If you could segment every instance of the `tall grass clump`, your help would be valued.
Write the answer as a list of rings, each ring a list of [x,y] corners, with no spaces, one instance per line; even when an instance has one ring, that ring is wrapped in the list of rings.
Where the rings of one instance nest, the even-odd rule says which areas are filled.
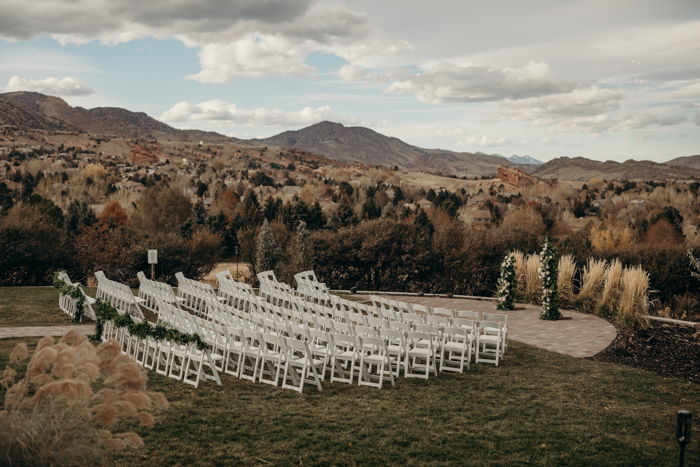
[[[647,316],[650,304],[648,295],[649,287],[649,274],[639,266],[631,267],[625,268],[622,277],[623,286],[619,301],[619,307],[617,315],[618,321],[625,326],[632,328],[646,328],[650,326]]]
[[[542,282],[540,276],[541,261],[538,254],[532,254],[527,256],[525,272],[524,302],[532,304],[540,304],[540,300],[542,295]]]
[[[577,310],[590,313],[593,312],[596,306],[602,299],[603,286],[606,275],[606,261],[589,258],[588,264],[584,267],[580,290],[578,295],[574,301],[573,306]]]
[[[572,255],[565,255],[559,258],[558,269],[558,280],[557,285],[561,308],[569,308],[574,300],[574,286],[573,281],[576,271],[576,264]]]
[[[103,465],[104,448],[140,447],[144,443],[136,433],[130,432],[113,435],[109,429],[118,420],[133,419],[148,427],[154,427],[155,420],[148,410],[151,406],[166,407],[168,402],[162,394],[146,391],[147,375],[139,365],[121,352],[119,341],[113,340],[101,344],[96,348],[79,330],[71,330],[56,344],[51,336],[40,340],[32,357],[26,365],[22,363],[30,357],[26,344],[19,344],[12,353],[0,383],[5,387],[4,410],[0,412],[0,465],[42,466],[47,465]],[[95,393],[93,387],[103,387]],[[16,379],[24,371],[23,378]]]
[[[623,269],[622,264],[619,259],[615,258],[610,263],[606,270],[601,299],[596,308],[596,313],[603,316],[607,316],[613,313],[615,306],[619,303],[619,299],[622,291],[623,284],[622,280],[623,274]]]

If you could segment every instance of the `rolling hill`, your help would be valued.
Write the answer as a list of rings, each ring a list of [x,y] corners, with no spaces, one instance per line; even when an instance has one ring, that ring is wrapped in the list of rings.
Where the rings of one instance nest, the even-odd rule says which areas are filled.
[[[593,178],[598,178],[610,180],[671,180],[682,180],[694,178],[700,178],[700,170],[687,167],[675,166],[648,161],[641,161],[629,160],[622,163],[612,161],[600,162],[580,157],[574,158],[562,157],[549,161],[528,172],[535,177],[545,179],[557,179],[575,181],[587,181]]]
[[[26,129],[34,128],[39,129],[74,131],[115,136],[124,138],[159,139],[188,142],[204,141],[210,143],[223,143],[237,141],[218,133],[196,130],[178,130],[153,118],[142,112],[133,112],[119,108],[96,108],[87,110],[80,107],[72,107],[60,98],[33,92],[13,92],[0,95],[0,121]]]
[[[498,165],[516,165],[501,157],[482,154],[462,153],[437,149],[425,149],[410,145],[396,138],[386,136],[365,127],[346,127],[341,124],[324,121],[296,131],[287,131],[269,138],[254,140],[263,144],[293,148],[307,151],[347,163],[358,161],[364,163],[392,167],[397,166],[406,170],[440,172],[446,174],[462,176],[494,175]]]

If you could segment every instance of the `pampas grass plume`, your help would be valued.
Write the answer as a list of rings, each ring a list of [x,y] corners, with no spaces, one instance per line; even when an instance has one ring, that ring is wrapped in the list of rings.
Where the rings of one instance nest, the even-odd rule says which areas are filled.
[[[23,361],[27,359],[29,355],[28,348],[26,343],[19,343],[14,349],[10,355],[9,360],[10,363],[18,363]]]

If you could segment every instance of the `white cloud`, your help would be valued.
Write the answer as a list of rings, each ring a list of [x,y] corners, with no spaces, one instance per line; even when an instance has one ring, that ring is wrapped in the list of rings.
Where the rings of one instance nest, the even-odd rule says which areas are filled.
[[[261,108],[254,110],[238,109],[236,105],[217,100],[212,100],[198,104],[191,104],[185,101],[176,104],[170,109],[159,116],[159,120],[172,123],[184,123],[190,121],[206,122],[225,125],[275,127],[299,127],[314,124],[325,120],[337,122],[349,125],[355,125],[376,126],[370,122],[365,122],[352,118],[345,118],[338,115],[328,106],[316,108],[306,107],[299,111],[288,112],[278,109],[271,109]]]
[[[659,125],[662,126],[670,126],[678,124],[683,122],[686,121],[686,117],[683,115],[674,115],[667,117],[663,118],[659,121]]]
[[[500,101],[506,99],[524,99],[573,91],[581,84],[563,78],[554,73],[546,63],[530,62],[523,67],[498,69],[484,66],[458,65],[446,62],[441,62],[436,65],[434,70],[419,74],[405,74],[391,83],[385,92],[392,93],[414,93],[420,102],[436,103],[460,103]]]
[[[433,138],[447,138],[465,135],[473,133],[473,131],[467,130],[461,127],[453,127],[449,128],[437,128],[432,130],[428,132],[427,136]]]
[[[66,77],[60,80],[54,77],[47,78],[42,80],[27,80],[16,75],[11,77],[7,85],[4,90],[6,92],[29,91],[52,95],[65,96],[85,96],[94,94],[94,90],[77,79],[70,77]]]
[[[159,39],[176,38],[191,48],[199,48],[201,71],[189,77],[200,82],[229,83],[239,78],[281,75],[302,76],[316,70],[304,63],[311,51],[333,53],[351,62],[360,60],[369,55],[391,54],[411,47],[406,42],[393,40],[371,25],[366,14],[352,11],[343,5],[322,3],[318,0],[180,0],[174,3],[163,0],[143,1],[135,0],[42,0],[30,1],[0,0],[0,39],[27,40],[44,33],[64,44],[81,44],[97,39],[104,43],[115,44],[151,36]]]
[[[698,105],[694,103],[691,102],[681,103],[680,107],[685,109],[696,108],[698,107]]]
[[[470,137],[463,140],[458,141],[455,145],[458,147],[471,147],[475,146],[484,147],[492,147],[511,146],[515,144],[511,138],[501,137],[492,137],[484,135],[480,137]]]
[[[617,115],[616,111],[620,109],[620,101],[626,96],[622,90],[602,89],[594,87],[590,89],[578,89],[568,93],[514,100],[505,100],[498,103],[495,109],[479,120],[485,123],[493,123],[503,121],[519,121],[530,122],[531,126],[540,127],[553,132],[582,132],[597,135],[609,132],[627,131],[639,129],[658,123],[658,118],[648,114],[631,115],[629,114]]]
[[[229,83],[242,76],[255,77],[276,75],[303,76],[314,71],[314,68],[305,64],[304,59],[310,50],[304,44],[300,44],[286,37],[272,36],[260,36],[256,38],[248,37],[241,40],[225,44],[210,44],[203,46],[198,55],[202,71],[187,78],[202,82],[217,83]]]
[[[700,112],[698,112],[694,117],[694,121],[696,125],[696,126],[700,126]]]

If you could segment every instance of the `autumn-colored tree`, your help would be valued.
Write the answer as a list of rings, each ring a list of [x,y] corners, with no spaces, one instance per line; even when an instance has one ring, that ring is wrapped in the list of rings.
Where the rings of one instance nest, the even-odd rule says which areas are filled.
[[[224,214],[229,222],[233,221],[234,213],[238,205],[240,200],[237,194],[228,190],[222,190],[216,198],[210,210],[210,214],[221,212]]]
[[[118,201],[113,201],[106,206],[98,220],[98,224],[104,229],[110,226],[118,226],[125,225],[128,220],[128,215],[121,205]]]
[[[684,240],[682,233],[678,227],[667,219],[662,217],[649,227],[644,235],[643,240],[646,243],[657,245],[675,245],[682,244]]]

